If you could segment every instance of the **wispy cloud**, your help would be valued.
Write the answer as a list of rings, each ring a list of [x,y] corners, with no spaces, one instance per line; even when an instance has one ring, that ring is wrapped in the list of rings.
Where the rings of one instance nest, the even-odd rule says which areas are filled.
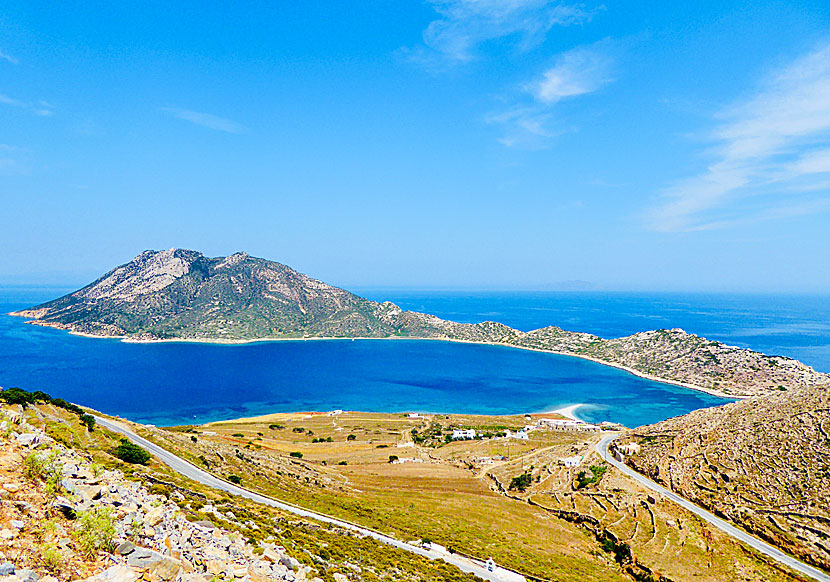
[[[683,231],[713,229],[738,224],[800,215],[827,209],[830,198],[830,44],[825,44],[769,77],[754,96],[719,113],[715,118],[720,121],[710,134],[710,145],[707,153],[713,159],[704,172],[675,184],[663,192],[661,203],[647,215],[650,228],[662,231]]]
[[[248,129],[242,125],[231,120],[207,113],[198,112],[179,108],[173,108],[170,107],[161,109],[179,119],[214,130],[228,133],[237,134],[244,133]]]
[[[439,18],[431,22],[422,34],[423,44],[415,47],[402,49],[401,53],[412,60],[429,67],[443,66],[467,62],[476,57],[478,47],[487,42],[510,37],[515,39],[515,46],[522,51],[531,49],[542,43],[551,29],[558,25],[568,25],[589,20],[594,15],[580,6],[564,4],[547,0],[429,0]]]
[[[15,146],[4,144],[0,144],[0,175],[8,176],[26,174],[30,173],[31,165],[28,158],[29,150]]]
[[[604,40],[592,45],[580,47],[562,53],[555,58],[552,65],[535,79],[522,87],[521,95],[513,106],[504,111],[489,114],[484,119],[489,123],[502,124],[505,128],[505,134],[500,140],[506,147],[521,146],[540,147],[552,137],[565,131],[562,127],[552,128],[552,120],[555,107],[559,102],[595,92],[613,80],[611,74],[613,60],[610,55],[611,41]]]
[[[554,104],[564,99],[594,92],[611,81],[610,71],[611,59],[599,45],[588,47],[580,47],[564,53],[557,58],[556,63],[543,74],[540,79],[528,85],[527,90],[533,94],[537,101],[547,104]]]
[[[40,101],[36,103],[32,103],[13,98],[0,92],[0,104],[23,109],[37,116],[52,116],[54,107],[53,105],[44,101]]]
[[[0,50],[0,61],[6,61],[12,64],[18,64],[18,60],[12,56]]]

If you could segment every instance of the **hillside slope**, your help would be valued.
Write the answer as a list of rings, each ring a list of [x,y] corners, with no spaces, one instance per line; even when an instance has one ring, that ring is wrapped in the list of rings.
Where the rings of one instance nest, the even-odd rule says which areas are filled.
[[[203,341],[247,341],[267,339],[318,337],[423,338],[502,344],[588,358],[627,369],[641,375],[729,395],[742,396],[764,393],[778,389],[830,383],[830,377],[794,360],[729,346],[674,329],[642,332],[624,338],[604,339],[593,335],[548,327],[524,333],[496,322],[470,324],[447,321],[431,315],[403,310],[393,303],[372,301],[309,277],[279,263],[238,253],[225,257],[209,258],[198,252],[179,248],[162,251],[147,251],[76,292],[12,315],[27,317],[31,323],[92,335],[140,340],[183,339]]]
[[[636,429],[629,439],[641,445],[641,451],[626,458],[631,466],[682,495],[715,512],[724,515],[744,528],[812,564],[830,571],[830,386],[799,389],[733,403],[722,407],[700,410],[653,425]]]

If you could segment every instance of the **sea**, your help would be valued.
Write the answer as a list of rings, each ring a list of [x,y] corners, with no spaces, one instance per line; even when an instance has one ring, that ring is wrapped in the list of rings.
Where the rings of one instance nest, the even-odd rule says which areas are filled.
[[[617,369],[577,358],[504,347],[421,340],[348,340],[260,342],[238,345],[183,343],[134,344],[112,339],[78,337],[59,330],[28,325],[6,313],[60,296],[72,290],[53,287],[0,287],[0,386],[42,391],[111,414],[158,426],[191,424],[278,412],[349,410],[388,412],[515,414],[550,411],[578,404],[576,416],[590,422],[611,421],[634,427],[730,401],[668,384],[646,380]],[[795,295],[791,296],[659,293],[403,291],[395,289],[357,289],[358,294],[377,300],[391,300],[402,307],[461,322],[497,321],[524,331],[550,325],[611,338],[657,328],[678,328],[733,345],[796,358],[821,371],[830,371],[830,296]]]

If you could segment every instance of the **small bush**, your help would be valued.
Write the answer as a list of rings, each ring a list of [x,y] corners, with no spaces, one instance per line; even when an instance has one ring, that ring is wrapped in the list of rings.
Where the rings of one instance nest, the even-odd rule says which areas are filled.
[[[343,460],[343,461],[338,462],[338,465],[343,466],[347,465],[348,464],[347,461]]]
[[[36,452],[30,453],[24,460],[24,477],[31,481],[44,481],[46,484],[46,491],[48,496],[53,497],[57,495],[61,490],[62,473],[60,464],[57,459],[58,455],[58,451],[51,451],[50,453]]]
[[[510,483],[509,488],[511,490],[517,490],[523,492],[530,486],[532,481],[532,477],[530,473],[526,472],[518,476],[513,477]]]
[[[239,432],[231,434],[233,437],[242,438],[244,437],[244,434],[242,433],[237,433]]]
[[[399,458],[397,455],[396,455],[389,455],[389,463],[392,463],[400,459]]]
[[[192,435],[190,438],[193,443],[197,443],[198,441],[197,437]]]
[[[78,522],[76,528],[76,536],[83,553],[89,558],[94,557],[98,551],[106,551],[111,552],[114,548],[113,539],[116,533],[115,522],[111,509],[99,506],[89,511],[78,512]]]
[[[149,488],[149,493],[156,495],[161,495],[169,499],[172,492],[171,488],[166,485],[158,483],[153,483]]]
[[[237,475],[233,474],[228,476],[228,481],[237,485],[240,485],[242,481],[241,477]]]
[[[146,450],[132,443],[127,438],[122,438],[119,445],[112,452],[113,455],[125,462],[133,464],[146,464],[149,460],[151,456]]]
[[[297,459],[303,458],[303,454],[301,452],[293,451],[295,452],[290,452],[289,455],[294,458],[299,458]]]
[[[281,430],[285,428],[283,425],[279,424],[270,424],[269,427],[269,429],[274,430]]]
[[[356,435],[352,434],[349,434],[347,437],[347,441],[352,441],[356,440]]]
[[[59,573],[64,564],[64,558],[60,551],[52,544],[44,544],[38,548],[38,558],[42,566],[49,572],[54,574]]]

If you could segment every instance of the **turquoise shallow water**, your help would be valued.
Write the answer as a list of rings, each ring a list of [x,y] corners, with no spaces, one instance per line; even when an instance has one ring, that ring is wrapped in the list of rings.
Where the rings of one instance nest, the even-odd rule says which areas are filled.
[[[60,331],[24,325],[23,320],[3,315],[0,319],[0,385],[36,389],[111,413],[158,425],[188,423],[280,411],[349,409],[353,410],[448,412],[495,414],[535,412],[586,402],[577,414],[589,421],[613,420],[631,426],[654,422],[702,407],[722,404],[725,400],[670,385],[644,380],[615,369],[575,358],[502,347],[428,341],[332,341],[268,342],[231,346],[182,343],[127,344],[114,340],[80,338]],[[495,319],[525,330],[551,323],[608,336],[633,332],[624,325],[632,318],[644,322],[643,328],[684,326],[665,322],[665,297],[660,309],[647,299],[617,296],[608,307],[608,298],[570,296],[564,299],[553,294],[453,296],[437,294],[386,296],[404,305],[467,321]],[[0,309],[3,313],[56,296],[60,290],[8,289],[0,291]],[[690,322],[696,317],[688,312],[715,307],[675,308]],[[772,353],[792,353],[794,342],[782,342]],[[652,315],[634,318],[621,315],[626,309]],[[822,353],[821,342],[812,336],[815,350],[807,353]],[[570,321],[562,322],[561,313],[569,313]],[[770,335],[747,336],[769,341]]]

